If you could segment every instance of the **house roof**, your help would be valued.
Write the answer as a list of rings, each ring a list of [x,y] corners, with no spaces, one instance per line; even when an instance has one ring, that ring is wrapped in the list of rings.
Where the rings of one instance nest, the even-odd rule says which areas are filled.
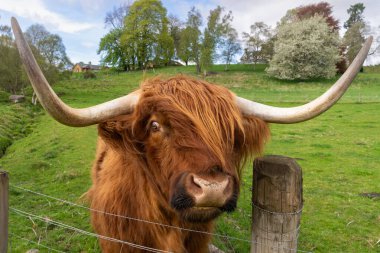
[[[98,70],[99,70],[103,67],[100,65],[86,64],[82,62],[78,62],[80,63],[77,63],[73,66],[78,65],[83,69]]]
[[[81,67],[84,69],[99,70],[101,69],[101,66],[99,65],[86,64]]]

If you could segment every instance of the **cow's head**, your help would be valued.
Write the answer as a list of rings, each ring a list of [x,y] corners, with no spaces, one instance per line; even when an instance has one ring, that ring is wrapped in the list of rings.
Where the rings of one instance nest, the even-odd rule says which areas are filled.
[[[243,115],[235,103],[233,94],[225,88],[184,76],[178,76],[167,80],[153,79],[143,83],[140,89],[140,97],[132,113],[108,121],[100,124],[100,134],[104,140],[121,152],[134,153],[141,158],[149,178],[153,178],[151,182],[161,194],[167,203],[178,212],[183,219],[196,222],[207,221],[214,218],[223,211],[231,211],[235,208],[238,194],[241,163],[250,154],[260,152],[266,139],[269,135],[269,131],[265,122],[256,117]]]
[[[163,82],[157,79],[145,82],[139,90],[123,97],[98,105],[83,109],[72,108],[63,103],[52,90],[38,66],[24,38],[16,20],[12,17],[12,25],[19,51],[34,89],[41,103],[51,116],[63,124],[76,127],[100,124],[100,133],[104,139],[116,147],[140,154],[141,159],[147,164],[146,172],[157,187],[157,191],[167,192],[166,201],[188,221],[207,221],[215,217],[222,211],[230,211],[234,209],[239,188],[240,162],[248,155],[260,151],[265,140],[269,136],[265,122],[282,123],[294,123],[308,120],[317,116],[331,107],[345,92],[362,66],[372,42],[371,36],[366,42],[356,58],[343,76],[325,93],[316,99],[304,105],[291,108],[281,108],[265,105],[237,97],[224,88],[180,76]]]

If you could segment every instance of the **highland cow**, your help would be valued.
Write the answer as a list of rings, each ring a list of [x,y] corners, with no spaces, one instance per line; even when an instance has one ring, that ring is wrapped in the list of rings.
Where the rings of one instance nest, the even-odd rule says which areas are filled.
[[[111,253],[128,252],[145,252],[152,248],[154,252],[207,252],[214,219],[223,212],[230,212],[235,209],[239,191],[242,163],[253,154],[260,154],[269,135],[268,123],[294,123],[308,120],[317,116],[330,108],[345,92],[360,69],[371,45],[372,38],[369,38],[356,58],[343,76],[326,92],[316,99],[304,105],[291,108],[279,108],[258,103],[238,97],[225,88],[189,77],[179,76],[163,80],[157,78],[145,81],[137,91],[123,97],[92,107],[81,109],[72,108],[61,101],[51,88],[39,68],[24,38],[16,20],[12,17],[12,25],[19,51],[34,89],[42,105],[53,118],[66,125],[77,127],[98,124],[99,134],[96,159],[92,171],[93,184],[88,193],[92,211],[92,225],[99,235],[115,239],[120,241],[111,241],[103,237],[100,241],[103,252]]]

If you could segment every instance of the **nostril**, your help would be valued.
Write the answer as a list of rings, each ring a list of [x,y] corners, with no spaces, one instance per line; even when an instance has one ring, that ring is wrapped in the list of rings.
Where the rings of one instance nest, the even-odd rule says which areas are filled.
[[[194,175],[191,175],[190,178],[191,182],[194,188],[195,187],[201,189],[202,189],[201,182],[200,184],[199,180],[196,179]]]
[[[195,205],[199,207],[222,207],[226,202],[232,193],[231,190],[232,190],[229,177],[221,174],[210,177],[210,175],[206,178],[193,174],[189,176],[188,183],[192,183],[188,189],[189,194],[194,197]]]

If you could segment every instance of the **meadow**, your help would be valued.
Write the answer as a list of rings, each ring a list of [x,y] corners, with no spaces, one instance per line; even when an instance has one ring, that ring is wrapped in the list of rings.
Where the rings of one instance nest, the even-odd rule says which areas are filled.
[[[288,125],[271,124],[272,137],[266,147],[264,155],[269,154],[283,155],[295,158],[303,169],[304,204],[298,248],[303,252],[380,252],[380,72],[367,68],[364,73],[360,73],[340,102],[320,117],[303,123]],[[33,241],[62,252],[100,252],[96,238],[53,224],[52,220],[91,232],[89,210],[24,191],[27,189],[82,205],[87,205],[80,199],[90,186],[90,171],[95,152],[97,130],[95,126],[83,128],[73,128],[61,125],[53,120],[40,108],[32,108],[26,103],[22,105],[11,105],[0,99],[1,129],[14,132],[13,143],[0,160],[0,168],[10,173],[10,242],[11,252],[25,252],[29,249],[38,248],[42,253],[50,250],[25,240]],[[224,85],[240,96],[260,102],[278,106],[295,106],[309,101],[326,91],[335,80],[315,80],[306,82],[278,81],[265,75],[263,64],[254,69],[248,65],[232,65],[230,71],[223,71],[224,66],[216,66],[207,81]],[[75,75],[70,79],[57,83],[53,88],[65,102],[74,107],[83,107],[97,104],[124,95],[137,88],[143,79],[158,75],[163,78],[177,74],[195,75],[195,67],[172,67],[139,72],[98,74],[96,79],[83,79],[81,75]],[[214,236],[213,243],[226,252],[249,252],[251,217],[252,161],[248,161],[245,167],[238,207],[234,213],[224,215],[217,221],[215,233],[229,237]],[[42,217],[43,221],[29,215],[16,214],[15,209]],[[17,119],[6,121],[11,114]]]

